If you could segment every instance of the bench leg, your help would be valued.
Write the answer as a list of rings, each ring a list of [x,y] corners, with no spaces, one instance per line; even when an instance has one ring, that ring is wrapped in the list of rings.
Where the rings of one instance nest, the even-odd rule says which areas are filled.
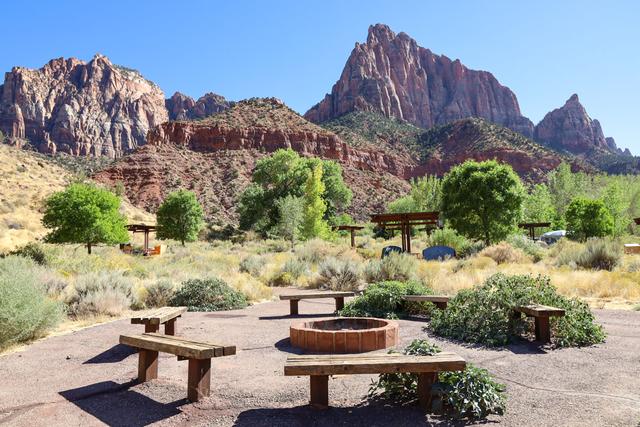
[[[437,308],[442,310],[446,310],[447,306],[447,302],[436,302],[434,303]]]
[[[290,300],[290,315],[298,315],[299,313],[298,306],[299,300],[295,300],[294,299]]]
[[[335,299],[336,307],[336,311],[338,311],[344,308],[344,297],[336,297]]]
[[[154,351],[141,349],[139,351],[138,376],[138,381],[143,382],[157,378],[158,372],[158,351]]]
[[[189,359],[188,364],[188,387],[187,398],[192,402],[196,402],[210,394],[210,375],[211,359]]]
[[[166,322],[164,326],[165,328],[165,334],[175,336],[176,334],[177,319],[174,318]]]
[[[314,407],[320,409],[324,409],[328,407],[328,375],[310,375],[310,404]]]
[[[419,373],[418,376],[418,381],[417,385],[419,404],[422,409],[426,411],[431,411],[431,405],[432,395],[431,390],[432,386],[437,380],[438,373]]]
[[[159,331],[159,325],[149,323],[145,323],[145,333],[155,333]]]
[[[540,317],[535,317],[535,332],[536,340],[545,343],[551,343],[551,338],[549,317],[545,316]]]

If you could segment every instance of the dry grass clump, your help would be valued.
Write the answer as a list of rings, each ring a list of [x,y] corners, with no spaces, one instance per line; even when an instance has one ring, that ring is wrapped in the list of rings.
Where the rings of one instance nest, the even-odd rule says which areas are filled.
[[[480,251],[479,255],[493,259],[497,264],[512,263],[521,263],[530,262],[530,258],[521,250],[514,247],[508,243],[504,242],[499,243],[488,247]]]

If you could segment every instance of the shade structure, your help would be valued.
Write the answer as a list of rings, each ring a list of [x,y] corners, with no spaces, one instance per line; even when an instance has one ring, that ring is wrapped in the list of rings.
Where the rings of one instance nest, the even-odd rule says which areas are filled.
[[[551,222],[540,222],[536,223],[521,223],[517,225],[521,228],[526,229],[529,231],[529,235],[532,240],[535,240],[535,229],[538,228],[546,228],[551,226]]]
[[[351,247],[355,249],[355,235],[356,231],[361,230],[365,228],[364,226],[352,225],[339,225],[333,227],[333,230],[344,231],[350,231],[351,241]]]
[[[138,224],[127,224],[127,230],[134,233],[140,232],[144,233],[144,252],[146,253],[149,248],[149,234],[152,232],[156,232],[158,227],[154,225]]]
[[[400,230],[402,237],[402,248],[403,252],[411,252],[411,231],[413,226],[423,226],[427,227],[431,226],[434,228],[440,227],[439,218],[439,212],[414,212],[410,213],[393,213],[377,214],[371,215],[371,221],[376,224],[381,228],[385,230]]]

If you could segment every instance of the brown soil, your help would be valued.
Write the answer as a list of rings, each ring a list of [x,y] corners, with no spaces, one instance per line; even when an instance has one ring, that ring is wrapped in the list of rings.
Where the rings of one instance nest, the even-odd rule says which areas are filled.
[[[166,354],[161,355],[158,380],[136,385],[131,380],[136,376],[137,358],[128,347],[117,345],[119,333],[142,333],[140,326],[120,320],[39,341],[20,351],[0,356],[0,423],[15,426],[127,425],[140,426],[155,423],[163,425],[268,426],[351,425],[383,426],[435,424],[448,425],[452,421],[438,417],[427,417],[414,406],[402,407],[364,400],[372,376],[340,376],[329,381],[331,410],[318,411],[308,408],[308,378],[284,377],[283,366],[287,355],[297,351],[289,346],[289,306],[287,300],[260,304],[242,310],[214,313],[187,313],[178,323],[178,333],[189,338],[236,345],[239,354],[212,360],[212,395],[195,405],[185,402],[187,365]],[[446,350],[457,352],[475,365],[485,368],[507,385],[508,403],[506,416],[490,419],[508,426],[590,426],[637,425],[640,417],[640,311],[594,310],[609,334],[606,344],[585,348],[550,350],[523,341],[501,350],[471,348],[434,337],[423,331],[424,322],[400,320],[400,348],[414,339],[428,337]],[[301,300],[299,318],[318,319],[333,312],[334,300]]]

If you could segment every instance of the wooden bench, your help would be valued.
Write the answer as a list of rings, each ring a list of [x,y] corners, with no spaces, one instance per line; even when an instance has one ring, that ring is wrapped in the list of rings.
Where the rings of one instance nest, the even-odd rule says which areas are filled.
[[[420,405],[425,409],[429,409],[431,405],[431,385],[437,381],[437,373],[443,371],[456,371],[463,370],[466,365],[466,361],[454,353],[443,352],[430,356],[411,356],[399,354],[327,355],[303,355],[289,356],[284,367],[284,376],[310,376],[310,405],[319,408],[328,408],[328,375],[369,374],[398,373],[413,373],[418,374],[418,392]]]
[[[178,360],[188,360],[188,383],[187,396],[190,401],[195,402],[210,394],[210,376],[211,358],[233,355],[237,352],[235,346],[224,346],[202,342],[198,342],[176,337],[154,333],[146,333],[139,335],[121,335],[119,342],[137,349],[139,353],[138,372],[138,381],[143,382],[157,378],[158,370],[158,352],[170,353],[178,356]]]
[[[290,300],[290,315],[299,315],[298,304],[301,299],[335,298],[336,307],[336,311],[342,309],[344,306],[344,298],[347,297],[354,296],[354,292],[326,292],[322,293],[305,294],[287,295],[280,295],[280,300]]]
[[[561,317],[565,315],[565,310],[553,307],[534,304],[531,305],[515,307],[514,309],[514,317],[519,318],[522,313],[528,316],[535,318],[535,334],[536,340],[545,343],[551,343],[551,337],[549,317]]]
[[[144,324],[146,333],[158,332],[161,324],[164,324],[165,334],[170,335],[176,335],[176,326],[177,318],[187,311],[187,307],[163,307],[147,313],[143,316],[131,318],[131,324]]]
[[[407,301],[422,302],[430,302],[434,304],[438,308],[443,310],[447,308],[448,301],[451,299],[447,296],[437,295],[406,295],[402,298]]]

